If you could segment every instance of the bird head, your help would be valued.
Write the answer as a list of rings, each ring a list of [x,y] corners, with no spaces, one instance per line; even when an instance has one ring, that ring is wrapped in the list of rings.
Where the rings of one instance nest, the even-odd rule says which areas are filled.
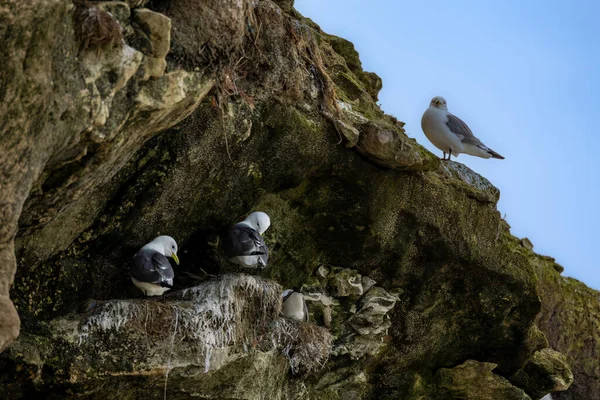
[[[178,247],[176,241],[172,237],[168,236],[159,236],[153,240],[150,244],[156,250],[160,252],[164,255],[168,257],[172,257],[177,265],[179,265],[179,260],[177,254]]]
[[[248,224],[258,231],[262,235],[270,226],[270,218],[266,213],[259,211],[250,214],[245,220]]]
[[[447,110],[447,104],[446,100],[442,97],[441,96],[437,96],[433,98],[430,103],[430,107],[434,107],[440,109]]]

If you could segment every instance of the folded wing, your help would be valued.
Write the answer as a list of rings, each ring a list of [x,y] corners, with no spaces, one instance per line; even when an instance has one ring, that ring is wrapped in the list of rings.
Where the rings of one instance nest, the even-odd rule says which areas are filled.
[[[485,158],[491,158],[505,159],[501,155],[484,145],[478,138],[474,136],[471,130],[464,121],[452,114],[448,113],[448,119],[446,124],[450,131],[458,137],[464,145],[470,145],[480,150],[484,152]],[[472,154],[481,156],[480,154]]]
[[[152,283],[163,287],[167,287],[171,288],[173,284],[174,272],[167,258],[158,252],[153,250],[140,250],[133,258],[130,271],[132,277],[141,282]]]
[[[264,240],[258,232],[247,225],[241,224],[235,224],[229,231],[223,245],[223,249],[227,258],[232,258],[242,256],[258,256],[258,263],[262,266],[266,266],[268,259],[268,248]]]

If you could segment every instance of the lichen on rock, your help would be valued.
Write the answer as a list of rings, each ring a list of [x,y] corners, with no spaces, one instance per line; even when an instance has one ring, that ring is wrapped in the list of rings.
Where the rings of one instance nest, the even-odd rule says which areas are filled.
[[[547,340],[535,326],[536,315],[553,348],[564,353],[575,369],[574,394],[594,385],[597,367],[577,361],[580,354],[596,354],[555,334],[549,304],[554,304],[571,327],[582,321],[568,314],[569,306],[547,294],[568,289],[580,309],[595,293],[559,276],[553,262],[539,257],[513,237],[495,207],[500,193],[489,181],[458,162],[443,163],[407,135],[402,122],[384,113],[376,103],[381,78],[362,69],[358,54],[351,43],[322,31],[319,26],[294,10],[290,1],[202,1],[202,8],[194,0],[93,2],[120,26],[123,41],[80,53],[74,16],[76,7],[68,2],[43,0],[35,8],[26,2],[10,2],[0,12],[1,59],[7,62],[1,73],[0,164],[4,176],[0,218],[0,347],[6,346],[18,334],[18,320],[8,296],[18,262],[11,294],[23,322],[22,336],[0,356],[0,388],[14,399],[45,396],[87,397],[172,398],[307,399],[390,398],[421,399],[471,395],[482,381],[491,392],[524,398],[535,390],[528,377],[538,376],[544,390],[563,389],[569,384],[566,364],[537,362],[539,355],[549,353]],[[126,267],[136,250],[154,236],[169,233],[180,243],[181,264],[176,270],[175,286],[165,301],[136,298]],[[219,234],[253,210],[267,211],[273,222],[265,237],[270,250],[269,266],[255,275],[222,275],[226,268],[217,251]],[[282,287],[304,292],[312,324],[301,324],[279,317]],[[92,298],[92,308],[83,314],[79,305]],[[198,283],[219,272],[222,277]],[[546,385],[561,378],[565,385]]]
[[[437,373],[436,377],[440,398],[455,399],[490,400],[531,400],[531,398],[522,390],[512,385],[509,381],[502,377],[493,373],[496,366],[495,364],[478,362],[473,360],[468,360],[464,363],[451,369],[442,369]]]
[[[512,382],[522,388],[533,398],[540,398],[550,392],[557,392],[567,390],[573,382],[573,375],[567,363],[565,356],[560,353],[550,349],[546,348],[534,353],[530,360],[526,363],[524,367],[515,374],[511,379]]]

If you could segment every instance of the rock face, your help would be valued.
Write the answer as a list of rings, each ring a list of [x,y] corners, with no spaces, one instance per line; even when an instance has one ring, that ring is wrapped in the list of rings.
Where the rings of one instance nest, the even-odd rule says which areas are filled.
[[[440,369],[436,376],[440,393],[447,396],[448,398],[482,400],[530,400],[531,398],[522,390],[513,386],[509,381],[504,378],[493,373],[497,365],[490,363],[485,363],[469,360],[464,363],[451,369]]]
[[[521,387],[526,388],[529,395],[533,398],[540,398],[550,392],[567,390],[573,382],[573,375],[567,363],[564,355],[547,348],[536,352],[520,371],[517,372],[511,379],[512,382]]]
[[[487,381],[492,398],[528,398],[527,393],[568,388],[568,368],[534,324],[542,305],[537,293],[535,255],[518,244],[495,208],[500,193],[490,182],[458,163],[442,163],[405,134],[402,123],[380,111],[375,101],[382,82],[375,74],[363,71],[353,44],[325,33],[294,10],[290,1],[202,1],[202,7],[190,0],[69,3],[45,0],[34,6],[14,0],[0,7],[1,58],[8,63],[0,72],[0,163],[2,170],[0,237],[0,345],[3,349],[18,335],[19,321],[8,290],[22,321],[21,335],[0,357],[0,390],[15,399],[47,396],[98,398],[172,398],[388,399],[470,398],[476,384]],[[254,276],[228,275],[198,283],[225,269],[218,252],[218,234],[253,209],[268,212],[273,224],[264,236],[271,250],[269,267]],[[142,299],[129,280],[126,265],[137,249],[157,234],[169,234],[179,242],[181,265],[176,271],[175,288],[164,302]],[[312,324],[293,324],[278,317],[281,287],[304,291]],[[75,32],[94,32],[83,37]]]
[[[530,258],[538,276],[538,290],[543,303],[542,309],[536,320],[537,324],[545,334],[551,347],[563,353],[573,372],[574,380],[570,389],[560,396],[552,395],[556,399],[585,399],[596,400],[600,399],[600,326],[600,293],[587,287],[576,279],[561,277],[562,267],[549,257],[543,257],[535,255]]]

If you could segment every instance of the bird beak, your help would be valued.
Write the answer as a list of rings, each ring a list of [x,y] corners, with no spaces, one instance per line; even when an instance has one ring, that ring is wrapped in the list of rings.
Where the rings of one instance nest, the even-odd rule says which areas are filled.
[[[174,260],[177,265],[179,265],[179,260],[178,256],[174,253],[172,253],[171,256]]]

